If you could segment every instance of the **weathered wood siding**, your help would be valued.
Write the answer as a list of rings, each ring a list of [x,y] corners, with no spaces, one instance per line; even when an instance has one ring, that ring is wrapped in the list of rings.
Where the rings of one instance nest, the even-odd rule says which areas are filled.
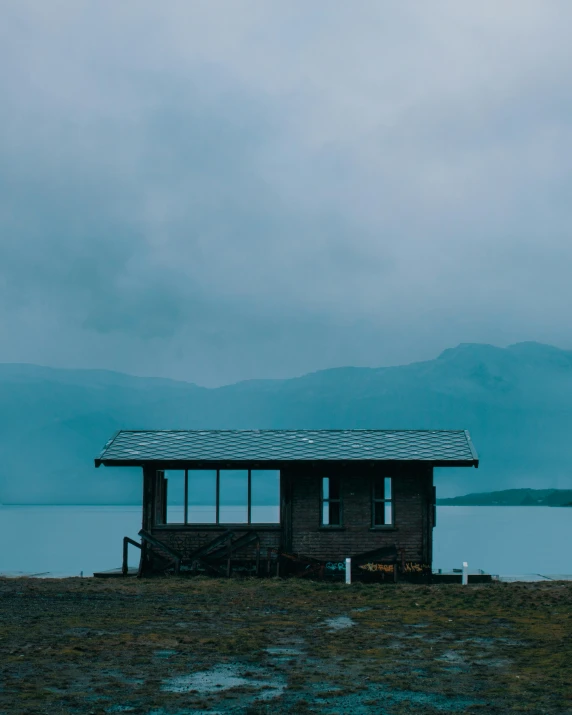
[[[281,532],[279,528],[261,528],[254,525],[247,527],[239,525],[233,526],[222,525],[214,528],[202,528],[198,525],[171,525],[167,526],[155,526],[151,532],[155,538],[181,554],[183,558],[189,558],[191,554],[229,529],[234,533],[233,541],[247,533],[254,531],[260,536],[261,558],[266,558],[267,548],[279,548],[281,544]],[[255,543],[251,543],[244,548],[234,552],[232,558],[256,558],[256,552]]]

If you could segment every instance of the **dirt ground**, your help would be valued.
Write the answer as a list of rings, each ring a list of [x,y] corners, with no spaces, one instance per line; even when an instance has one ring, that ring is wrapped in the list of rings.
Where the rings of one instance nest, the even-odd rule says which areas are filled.
[[[572,713],[572,584],[563,582],[436,586],[341,584],[298,580],[212,579],[202,577],[141,580],[53,579],[0,579],[0,713],[76,714],[133,713],[148,715],[184,715],[208,713],[242,713],[250,715],[269,713],[389,713]]]

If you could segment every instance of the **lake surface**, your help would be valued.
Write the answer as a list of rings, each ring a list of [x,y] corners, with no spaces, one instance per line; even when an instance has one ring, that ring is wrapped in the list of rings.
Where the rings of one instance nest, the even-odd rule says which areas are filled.
[[[437,526],[434,532],[434,567],[448,570],[461,567],[462,561],[468,561],[470,570],[482,569],[488,573],[506,575],[535,573],[550,574],[572,574],[572,508],[526,507],[465,507],[441,506],[437,509]],[[105,506],[0,506],[0,572],[52,573],[56,575],[90,575],[94,572],[121,566],[122,540],[125,535],[136,539],[141,523],[141,507]],[[139,554],[137,549],[130,547],[130,565],[137,566]]]

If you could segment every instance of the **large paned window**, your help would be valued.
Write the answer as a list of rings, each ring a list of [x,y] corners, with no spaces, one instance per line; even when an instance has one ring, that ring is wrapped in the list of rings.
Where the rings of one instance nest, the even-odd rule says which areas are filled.
[[[375,477],[373,481],[372,492],[372,523],[373,527],[390,526],[394,525],[393,494],[393,486],[391,477]]]
[[[173,524],[280,524],[280,472],[276,470],[170,470],[165,472],[168,486],[167,493],[166,523]]]
[[[321,526],[325,527],[342,526],[342,510],[341,481],[339,477],[323,477],[321,487]]]

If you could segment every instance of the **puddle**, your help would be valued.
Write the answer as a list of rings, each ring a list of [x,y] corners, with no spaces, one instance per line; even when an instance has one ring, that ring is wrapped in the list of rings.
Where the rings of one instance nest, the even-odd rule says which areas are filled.
[[[254,688],[263,692],[256,693],[257,698],[266,700],[278,697],[282,694],[286,686],[283,678],[259,669],[253,672],[253,668],[247,666],[241,667],[231,664],[222,664],[214,667],[209,670],[192,673],[188,675],[176,676],[165,681],[161,689],[166,692],[181,693],[215,694],[235,688],[246,687]],[[259,677],[250,677],[251,673]],[[248,678],[245,673],[249,673]]]
[[[237,675],[237,668],[230,665],[225,665],[216,667],[208,671],[202,671],[186,675],[172,677],[163,685],[162,690],[169,692],[187,692],[208,693],[217,692],[250,684],[248,679]]]
[[[138,677],[131,675],[126,674],[122,671],[116,668],[110,669],[103,669],[99,672],[102,677],[112,678],[119,681],[124,684],[129,685],[136,686],[143,685],[145,682],[144,678]]]
[[[169,658],[178,653],[178,651],[174,650],[165,649],[163,650],[158,650],[153,653],[154,657],[163,658]]]
[[[489,667],[502,669],[507,668],[512,664],[511,660],[504,658],[498,657],[500,658],[483,658],[478,660],[477,663],[485,665]]]
[[[347,616],[341,616],[337,617],[331,618],[326,621],[327,626],[331,630],[340,630],[348,628],[354,626],[355,622]]]
[[[182,711],[165,710],[164,708],[155,708],[147,713],[146,715],[223,715],[222,711],[209,709],[210,710],[190,710],[186,709]]]
[[[465,664],[465,658],[457,652],[449,650],[445,652],[440,656],[435,659],[438,660],[445,661],[452,664]]]
[[[415,712],[418,706],[425,708],[429,707],[434,711],[464,713],[469,706],[483,704],[479,701],[461,697],[449,697],[445,695],[398,689],[379,685],[367,685],[359,692],[344,694],[340,692],[338,688],[326,682],[316,686],[317,691],[314,697],[314,702],[324,705],[335,704],[335,711],[357,715],[369,715],[373,712],[387,712],[383,707],[410,704],[407,712]],[[371,706],[375,703],[375,711]],[[334,699],[330,700],[330,693]]]
[[[289,656],[293,657],[302,654],[302,650],[298,648],[280,647],[270,647],[265,649],[268,654],[274,656]]]
[[[107,632],[103,630],[89,628],[83,627],[74,627],[66,630],[63,634],[66,635],[76,636],[80,637],[97,636],[105,635]]]

